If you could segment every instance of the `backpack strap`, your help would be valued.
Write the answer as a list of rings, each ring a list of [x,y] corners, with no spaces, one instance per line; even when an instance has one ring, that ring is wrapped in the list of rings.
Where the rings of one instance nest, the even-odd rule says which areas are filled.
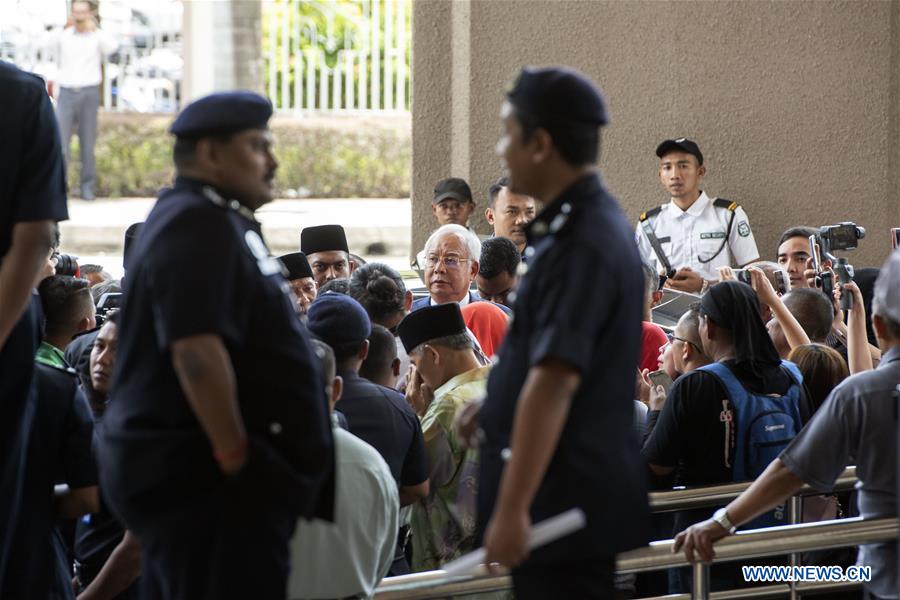
[[[714,375],[726,389],[730,400],[734,403],[734,398],[746,396],[748,394],[736,377],[727,366],[719,362],[714,362],[697,369]]]
[[[665,270],[667,277],[673,277],[675,272],[656,235],[650,222],[650,218],[660,214],[662,207],[658,206],[650,210],[643,212],[640,216],[639,220],[645,235],[652,247],[660,264]]]

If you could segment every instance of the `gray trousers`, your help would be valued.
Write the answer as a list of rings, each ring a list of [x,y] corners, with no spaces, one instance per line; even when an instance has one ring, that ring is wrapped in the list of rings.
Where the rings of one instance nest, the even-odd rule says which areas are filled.
[[[71,135],[77,131],[79,140],[81,164],[80,180],[81,196],[91,200],[94,196],[94,188],[96,173],[94,150],[97,134],[97,118],[100,101],[100,86],[91,86],[80,88],[61,87],[56,110],[66,164],[69,165]]]

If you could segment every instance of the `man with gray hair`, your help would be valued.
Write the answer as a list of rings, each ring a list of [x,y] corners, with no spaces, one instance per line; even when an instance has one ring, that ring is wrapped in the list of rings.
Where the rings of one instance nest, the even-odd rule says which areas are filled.
[[[481,300],[478,295],[470,291],[470,287],[479,271],[481,243],[477,235],[460,225],[449,224],[439,227],[428,239],[424,247],[424,282],[430,297],[417,299],[412,306],[412,312],[425,307],[455,302],[462,306]],[[510,313],[508,308],[498,305],[505,312]]]
[[[900,251],[894,251],[882,268],[875,286],[872,321],[878,343],[884,354],[878,368],[849,377],[837,386],[805,427],[744,493],[707,520],[690,527],[675,538],[675,550],[682,548],[689,560],[700,559],[708,563],[714,554],[713,542],[731,533],[734,529],[796,494],[805,482],[823,492],[828,492],[846,465],[855,460],[860,479],[858,504],[861,516],[866,519],[895,518],[897,514],[897,434],[896,411],[900,381]],[[874,598],[897,598],[897,543],[860,546],[857,564],[872,566],[871,582],[866,583],[867,592]]]

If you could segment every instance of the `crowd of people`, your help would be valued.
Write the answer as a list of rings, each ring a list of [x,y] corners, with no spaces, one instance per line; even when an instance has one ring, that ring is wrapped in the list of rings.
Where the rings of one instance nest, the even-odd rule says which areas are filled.
[[[83,265],[73,274],[56,274],[62,244],[56,223],[67,218],[63,160],[56,122],[41,80],[0,63],[2,153],[0,185],[0,411],[2,463],[0,598],[365,598],[384,577],[436,569],[483,544],[488,562],[511,567],[516,598],[606,598],[688,591],[691,579],[677,568],[664,577],[615,577],[615,554],[672,536],[690,560],[712,560],[715,541],[738,529],[786,524],[785,500],[807,482],[823,494],[807,502],[806,519],[896,516],[896,406],[900,381],[900,255],[895,250],[881,269],[857,269],[856,282],[836,281],[830,295],[831,254],[815,265],[810,240],[827,248],[820,229],[789,224],[777,247],[759,252],[744,208],[703,191],[704,158],[696,141],[666,139],[655,149],[666,201],[630,225],[596,169],[607,106],[593,81],[571,68],[523,69],[504,101],[499,152],[509,171],[481,195],[455,177],[436,182],[432,206],[436,226],[411,266],[420,271],[425,291],[417,298],[394,269],[353,253],[341,224],[303,228],[296,253],[272,256],[253,212],[271,199],[277,164],[267,123],[273,111],[268,99],[248,92],[218,93],[192,102],[173,121],[175,178],[146,219],[125,233],[125,277],[114,282],[101,265]],[[749,480],[754,485],[727,506],[650,516],[647,490]],[[860,548],[858,561],[873,568],[870,597],[897,598],[896,543]],[[575,507],[585,512],[585,527],[539,549],[526,545],[530,525]],[[696,298],[672,329],[652,323],[657,305],[692,293]],[[830,495],[835,480],[848,464],[856,464],[861,485],[851,496]],[[746,585],[732,564],[713,568],[713,589]],[[491,235],[479,235],[468,223],[483,196]]]

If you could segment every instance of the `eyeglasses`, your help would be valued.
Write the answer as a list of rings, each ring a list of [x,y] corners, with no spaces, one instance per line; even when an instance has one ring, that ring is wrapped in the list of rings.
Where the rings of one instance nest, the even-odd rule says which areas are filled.
[[[448,256],[440,257],[435,255],[431,255],[426,258],[425,262],[426,268],[435,268],[437,265],[442,263],[447,269],[456,269],[460,267],[461,263],[468,262],[469,259],[456,256]]]
[[[690,341],[680,337],[673,335],[671,335],[671,340],[674,341],[679,341],[690,345],[694,347],[698,352],[702,350],[694,343]]]

